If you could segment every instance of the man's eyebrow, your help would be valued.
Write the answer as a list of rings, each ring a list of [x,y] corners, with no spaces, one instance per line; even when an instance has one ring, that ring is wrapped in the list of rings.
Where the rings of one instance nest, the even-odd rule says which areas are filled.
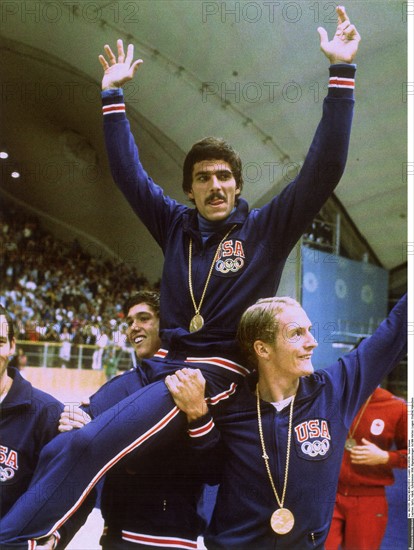
[[[128,315],[125,320],[127,321],[135,319],[141,317],[151,317],[151,313],[146,311],[141,311],[143,312],[139,312],[131,316]]]
[[[221,169],[203,170],[198,171],[194,174],[195,176],[202,175],[209,175],[219,173],[225,173],[232,174],[232,172],[230,169],[226,168],[219,168]]]
[[[287,330],[289,332],[291,332],[302,331],[302,332],[306,330],[306,327],[302,326],[298,324],[294,323],[295,324],[290,324]]]

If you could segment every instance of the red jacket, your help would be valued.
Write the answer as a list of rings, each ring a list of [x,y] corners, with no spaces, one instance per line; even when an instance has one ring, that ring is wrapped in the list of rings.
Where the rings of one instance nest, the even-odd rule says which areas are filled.
[[[394,484],[393,468],[407,468],[407,407],[405,402],[385,389],[377,388],[372,395],[370,402],[361,416],[362,407],[356,416],[349,431],[358,444],[362,446],[362,438],[366,439],[380,448],[389,452],[389,463],[375,466],[357,465],[351,463],[349,451],[344,451],[339,480],[338,490],[341,494],[350,495],[360,495],[373,494],[377,490],[379,494],[383,492],[383,486]]]

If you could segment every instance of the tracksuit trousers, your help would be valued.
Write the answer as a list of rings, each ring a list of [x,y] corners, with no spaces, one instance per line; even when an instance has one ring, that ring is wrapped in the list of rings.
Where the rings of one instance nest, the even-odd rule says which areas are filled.
[[[35,540],[54,533],[77,511],[91,490],[112,466],[131,452],[145,454],[164,447],[168,450],[168,442],[174,438],[178,431],[187,429],[187,418],[176,406],[162,379],[143,388],[101,414],[80,430],[60,434],[44,447],[29,489],[15,504],[10,511],[1,521],[0,549],[36,549]],[[170,365],[164,372],[164,376],[186,366],[201,369],[207,381],[207,402],[212,405],[231,396],[236,386],[247,372],[241,365],[219,358],[212,358],[213,365],[199,362]]]

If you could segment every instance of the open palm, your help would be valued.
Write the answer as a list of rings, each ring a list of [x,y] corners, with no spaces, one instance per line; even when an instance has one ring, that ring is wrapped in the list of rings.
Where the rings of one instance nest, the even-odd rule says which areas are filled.
[[[103,55],[99,55],[99,60],[104,70],[104,75],[102,81],[102,89],[105,90],[121,87],[126,82],[132,79],[139,66],[143,61],[139,59],[133,62],[134,48],[133,44],[129,44],[127,50],[127,55],[125,56],[123,44],[122,40],[118,40],[117,43],[118,61],[108,44],[104,48],[107,58]]]

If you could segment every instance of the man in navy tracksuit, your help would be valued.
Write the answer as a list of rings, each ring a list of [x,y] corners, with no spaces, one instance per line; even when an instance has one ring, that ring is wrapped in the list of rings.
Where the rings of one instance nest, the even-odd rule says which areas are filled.
[[[328,533],[334,506],[341,461],[348,432],[357,411],[379,383],[407,353],[407,300],[404,296],[373,335],[362,342],[359,347],[326,369],[313,370],[312,353],[317,344],[311,332],[311,323],[300,304],[290,298],[276,297],[262,300],[247,309],[240,322],[239,334],[240,344],[259,374],[250,383],[240,384],[233,399],[217,406],[214,422],[204,401],[203,379],[200,370],[184,369],[165,379],[180,408],[187,413],[190,437],[196,449],[210,455],[210,481],[218,482],[215,477],[220,470],[221,481],[213,516],[204,540],[208,549],[266,550],[277,549],[293,550],[322,549]]]
[[[0,430],[1,434],[0,449],[0,517],[5,516],[14,503],[27,489],[38,461],[41,449],[53,438],[58,434],[58,423],[63,404],[52,396],[34,387],[22,377],[18,370],[13,367],[8,366],[9,358],[16,352],[16,347],[13,322],[7,310],[0,306]],[[54,537],[49,541],[45,542],[45,549],[54,547]]]
[[[342,7],[337,7],[338,25],[334,38],[329,42],[326,31],[319,29],[322,50],[331,62],[328,98],[324,99],[323,115],[300,173],[281,193],[262,208],[249,211],[248,204],[240,196],[243,181],[241,161],[236,152],[222,140],[208,138],[194,145],[184,161],[183,189],[195,205],[195,209],[180,204],[166,196],[144,171],[126,118],[121,86],[133,77],[141,61],[133,61],[133,46],[129,46],[125,57],[122,41],[118,41],[118,61],[108,45],[104,47],[109,61],[99,56],[105,72],[102,83],[105,137],[113,176],[135,211],[161,248],[165,257],[161,289],[160,332],[165,356],[142,362],[150,384],[99,416],[81,430],[69,433],[46,447],[31,489],[42,495],[44,486],[48,487],[49,499],[21,499],[1,523],[1,542],[12,548],[28,548],[23,543],[48,535],[65,522],[78,508],[90,490],[114,464],[133,451],[145,454],[168,445],[186,425],[186,418],[175,405],[164,383],[166,375],[188,365],[198,366],[204,372],[210,404],[214,405],[230,397],[248,372],[235,339],[236,328],[242,312],[256,299],[276,293],[286,259],[296,242],[330,195],[341,178],[346,162],[354,101],[353,96],[355,66],[351,64],[356,53],[360,37]]]
[[[133,453],[117,464],[105,477],[101,498],[101,510],[104,521],[104,531],[100,541],[103,548],[109,550],[124,550],[135,548],[164,548],[166,544],[191,548],[197,548],[197,539],[205,526],[197,513],[197,503],[203,487],[201,472],[196,469],[202,466],[194,458],[187,435],[183,431],[170,444],[168,452],[152,453],[140,460]],[[139,361],[154,356],[162,356],[161,343],[159,336],[159,293],[150,291],[140,291],[128,299],[123,309],[127,326],[126,335]],[[146,385],[145,375],[139,366],[109,381],[91,396],[89,405],[80,407],[66,407],[61,417],[60,432],[69,431],[74,428],[81,428],[93,418]]]
[[[58,434],[59,417],[63,409],[63,404],[51,395],[32,386],[30,382],[24,379],[17,369],[8,365],[10,356],[14,355],[16,349],[13,320],[7,310],[0,305],[0,480],[0,518],[5,516],[16,501],[28,488],[39,459],[42,448]],[[51,534],[43,540],[39,550],[64,549],[76,531],[80,529],[87,517],[87,508],[74,516],[59,530]]]

